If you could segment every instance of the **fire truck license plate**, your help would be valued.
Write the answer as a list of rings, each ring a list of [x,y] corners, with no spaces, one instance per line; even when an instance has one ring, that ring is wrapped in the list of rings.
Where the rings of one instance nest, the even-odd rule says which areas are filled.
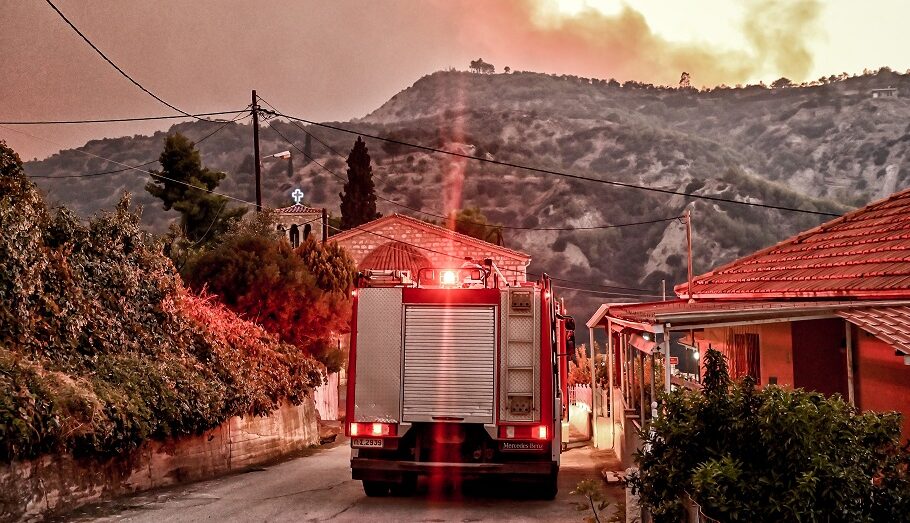
[[[380,448],[383,447],[383,440],[378,438],[354,438],[353,441],[352,446],[357,447],[376,447]]]

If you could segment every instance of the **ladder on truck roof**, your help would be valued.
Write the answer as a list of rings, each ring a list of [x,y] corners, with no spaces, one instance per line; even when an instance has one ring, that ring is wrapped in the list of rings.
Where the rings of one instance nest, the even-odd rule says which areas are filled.
[[[533,421],[540,412],[540,333],[538,327],[540,320],[540,308],[535,306],[539,299],[538,291],[532,287],[512,287],[505,292],[507,299],[503,306],[503,327],[506,331],[505,336],[506,342],[502,357],[502,371],[504,395],[500,418],[505,421]]]

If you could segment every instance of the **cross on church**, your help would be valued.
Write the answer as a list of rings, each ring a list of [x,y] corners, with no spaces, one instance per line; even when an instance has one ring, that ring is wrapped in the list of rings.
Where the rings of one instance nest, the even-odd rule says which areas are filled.
[[[291,196],[296,204],[300,204],[304,196],[304,193],[299,189],[301,188],[296,188],[291,194]]]

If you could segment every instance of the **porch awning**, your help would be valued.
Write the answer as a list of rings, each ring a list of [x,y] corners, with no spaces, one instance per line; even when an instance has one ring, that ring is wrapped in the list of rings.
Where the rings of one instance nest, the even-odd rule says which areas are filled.
[[[837,316],[841,317],[893,346],[906,355],[910,355],[910,306],[893,306],[889,307],[876,307],[849,309],[836,312]]]
[[[645,353],[650,355],[654,351],[658,344],[653,341],[646,340],[641,336],[637,334],[631,334],[629,338],[629,342],[632,346]]]

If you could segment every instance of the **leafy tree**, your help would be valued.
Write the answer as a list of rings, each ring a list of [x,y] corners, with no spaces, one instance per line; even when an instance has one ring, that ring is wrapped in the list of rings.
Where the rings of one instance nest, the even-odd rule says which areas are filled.
[[[495,67],[491,64],[485,62],[481,57],[476,60],[472,60],[469,65],[469,71],[482,74],[493,74],[495,71]]]
[[[180,229],[185,239],[192,244],[199,244],[210,241],[225,232],[231,224],[244,215],[247,209],[238,207],[228,207],[228,198],[212,193],[226,176],[224,172],[213,171],[203,166],[200,154],[194,143],[179,132],[166,137],[163,151],[159,159],[162,169],[156,172],[157,176],[146,185],[146,190],[155,197],[161,199],[165,210],[174,209],[181,214]]]
[[[835,522],[904,520],[910,508],[910,455],[901,443],[899,413],[858,412],[838,395],[827,397],[818,393],[769,386],[757,392],[751,378],[731,382],[721,353],[710,349],[705,356],[705,387],[703,391],[678,390],[662,397],[663,410],[642,433],[643,449],[635,454],[640,470],[628,480],[657,521],[678,521],[683,513],[682,499],[691,495],[707,515],[725,521],[820,521]]]
[[[189,268],[187,278],[192,288],[213,293],[231,310],[260,325],[283,341],[295,345],[325,364],[330,372],[338,370],[343,362],[335,342],[337,335],[348,330],[350,315],[349,293],[355,271],[353,262],[340,247],[333,245],[322,246],[312,240],[306,241],[295,251],[283,237],[277,234],[272,216],[264,212],[254,219],[234,227],[214,246],[195,260]]]
[[[504,72],[507,74],[510,74],[511,72],[511,68],[509,66],[505,66],[504,68]]]
[[[576,346],[572,361],[569,361],[568,370],[568,385],[575,385],[582,384],[585,385],[591,385],[591,365],[590,359],[587,355],[587,349],[585,344]]]
[[[483,213],[477,207],[461,209],[447,221],[447,225],[454,231],[485,241],[499,245],[503,245],[503,239],[502,226],[491,224]]]
[[[691,77],[689,73],[684,71],[681,75],[679,82],[679,89],[689,89],[691,86]]]
[[[344,192],[340,194],[341,204],[342,229],[347,230],[379,218],[381,214],[377,212],[375,188],[372,178],[371,159],[366,145],[362,138],[358,137],[347,159],[348,168],[347,172],[348,180],[344,186]]]
[[[776,89],[789,87],[793,85],[792,81],[786,77],[782,77],[771,83],[771,88]]]

